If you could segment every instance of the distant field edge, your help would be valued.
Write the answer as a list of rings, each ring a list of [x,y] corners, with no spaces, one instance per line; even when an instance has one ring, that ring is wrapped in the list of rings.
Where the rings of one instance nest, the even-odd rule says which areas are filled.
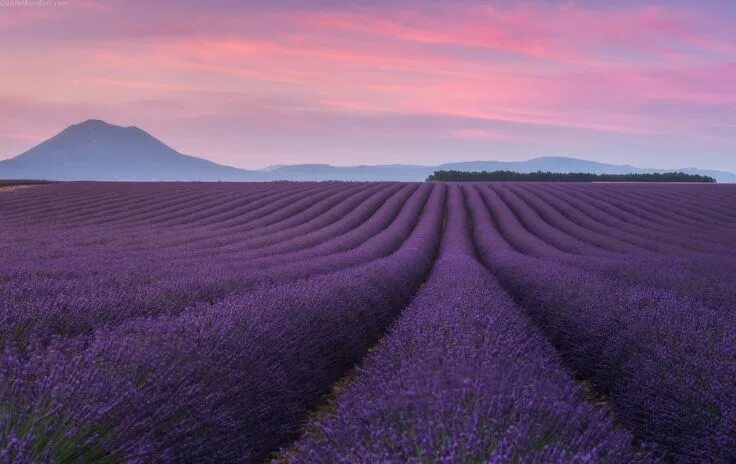
[[[480,182],[652,182],[675,183],[716,183],[716,179],[708,176],[678,172],[654,173],[610,174],[599,174],[579,172],[569,173],[560,173],[539,171],[528,173],[521,173],[513,171],[474,171],[436,170],[425,181]]]
[[[45,180],[21,179],[0,179],[0,187],[11,187],[31,185],[37,185],[44,184],[53,183],[53,181]]]

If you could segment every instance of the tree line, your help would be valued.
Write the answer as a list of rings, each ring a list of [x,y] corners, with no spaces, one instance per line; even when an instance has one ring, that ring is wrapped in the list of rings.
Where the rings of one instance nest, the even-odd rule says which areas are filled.
[[[19,179],[0,179],[0,187],[8,187],[25,185],[29,185],[44,184],[51,183],[51,181],[43,180]]]
[[[606,174],[585,173],[581,172],[563,173],[537,171],[529,173],[523,173],[502,170],[496,171],[484,171],[476,172],[449,170],[436,170],[425,181],[486,182],[490,181],[507,182],[686,182],[715,183],[716,179],[708,176],[678,172],[652,173]]]

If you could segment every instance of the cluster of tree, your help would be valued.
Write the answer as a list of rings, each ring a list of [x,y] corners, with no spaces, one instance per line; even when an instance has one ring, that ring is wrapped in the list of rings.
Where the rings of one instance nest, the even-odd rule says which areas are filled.
[[[0,178],[0,187],[18,186],[23,185],[28,185],[43,184],[50,183],[50,181],[42,180],[38,180],[16,179],[9,179],[5,180]]]
[[[523,173],[502,170],[474,172],[447,170],[438,170],[428,177],[425,181],[458,181],[479,182],[492,181],[515,182],[690,182],[713,183],[717,182],[714,178],[707,176],[677,172],[653,173],[607,174],[581,173],[566,173],[544,172],[540,171],[528,173]]]

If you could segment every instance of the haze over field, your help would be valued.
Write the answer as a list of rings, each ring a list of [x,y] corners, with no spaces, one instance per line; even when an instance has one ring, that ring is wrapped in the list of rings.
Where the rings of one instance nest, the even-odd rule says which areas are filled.
[[[299,181],[339,180],[350,181],[422,181],[436,170],[484,171],[509,170],[520,172],[548,171],[553,172],[584,172],[601,174],[648,173],[661,171],[625,165],[614,165],[566,157],[543,157],[522,161],[471,161],[441,164],[436,166],[399,164],[348,166],[339,167],[323,164],[280,165],[258,170],[247,170],[222,165],[197,157],[181,154],[138,127],[124,127],[112,125],[100,120],[88,120],[70,127],[48,140],[14,158],[0,161],[0,179],[92,180],[133,181],[258,181],[288,180]],[[736,174],[729,172],[677,167],[676,171],[710,176],[721,182],[736,182]]]
[[[561,156],[655,168],[690,167],[736,171],[736,85],[736,3],[729,1],[528,1],[524,2],[438,1],[228,1],[206,2],[189,0],[173,2],[71,0],[58,7],[3,6],[0,13],[0,60],[11,72],[0,73],[0,159],[18,155],[80,120],[97,119],[148,130],[180,152],[195,154],[220,164],[249,169],[288,164],[323,163],[343,166],[385,164],[430,165],[469,160],[523,160],[543,156]]]

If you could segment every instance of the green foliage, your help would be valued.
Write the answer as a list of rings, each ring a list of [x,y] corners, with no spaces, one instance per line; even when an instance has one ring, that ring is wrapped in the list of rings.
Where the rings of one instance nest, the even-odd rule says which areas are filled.
[[[428,181],[485,182],[489,181],[508,182],[684,182],[715,183],[716,181],[713,177],[677,172],[656,173],[608,174],[580,173],[559,173],[538,171],[530,173],[522,173],[511,171],[489,171],[474,172],[437,170],[425,180]]]
[[[4,446],[9,458],[23,461],[65,463],[104,463],[115,464],[123,462],[122,458],[103,449],[100,443],[103,436],[110,432],[109,427],[91,425],[83,426],[76,425],[56,407],[53,406],[51,400],[38,405],[31,411],[25,411],[17,407],[0,405],[0,449]],[[7,446],[14,443],[15,446]]]
[[[9,187],[27,185],[32,185],[52,183],[50,181],[42,180],[37,180],[15,179],[0,179],[0,187]]]

